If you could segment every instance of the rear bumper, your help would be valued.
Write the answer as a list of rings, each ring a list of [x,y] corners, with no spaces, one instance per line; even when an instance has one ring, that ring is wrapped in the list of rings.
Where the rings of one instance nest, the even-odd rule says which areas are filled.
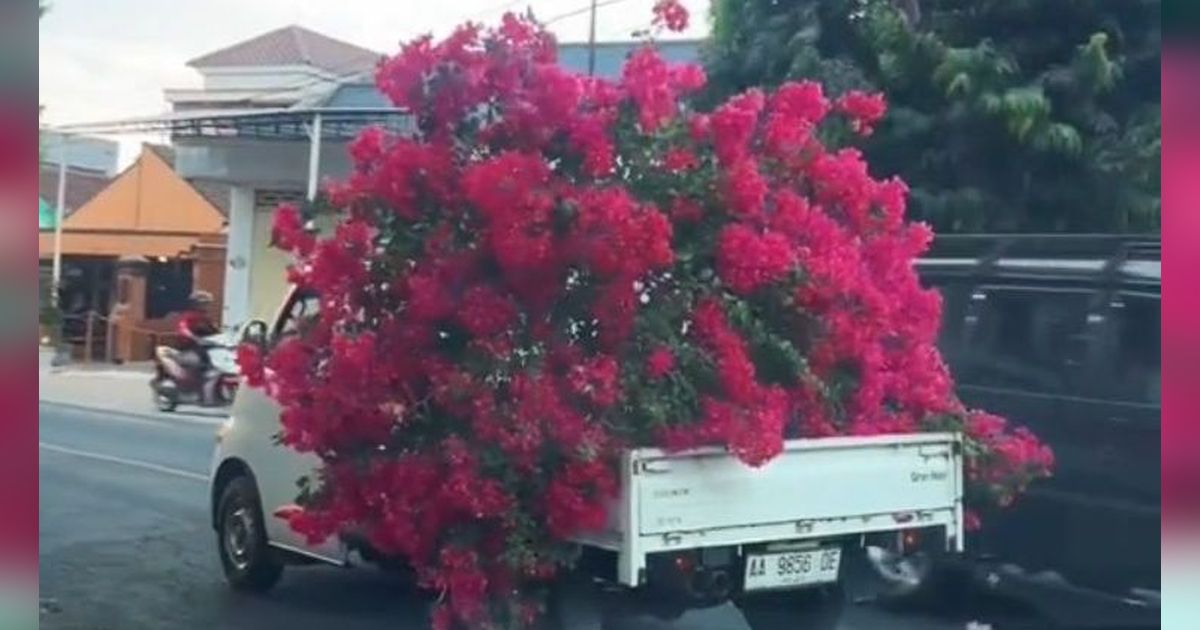
[[[1135,629],[1160,627],[1160,607],[1156,601],[1102,591],[1073,584],[1053,573],[1028,573],[1016,565],[958,559],[959,570],[966,572],[971,582],[980,592],[1003,599],[1013,600],[1029,606],[1048,619],[1064,627],[1077,628],[1114,628]]]

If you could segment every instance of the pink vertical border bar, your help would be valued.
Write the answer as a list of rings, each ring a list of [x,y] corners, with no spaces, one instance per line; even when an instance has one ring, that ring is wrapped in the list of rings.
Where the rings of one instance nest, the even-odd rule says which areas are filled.
[[[1200,441],[1200,320],[1200,51],[1176,49],[1164,52],[1162,77],[1163,150],[1162,157],[1162,186],[1163,286],[1162,311],[1162,446],[1164,525],[1169,526],[1174,519],[1192,520],[1200,515],[1200,459],[1195,454]]]

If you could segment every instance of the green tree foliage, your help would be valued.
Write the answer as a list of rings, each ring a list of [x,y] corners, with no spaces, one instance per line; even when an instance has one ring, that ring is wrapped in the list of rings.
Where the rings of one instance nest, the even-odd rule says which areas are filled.
[[[877,175],[900,174],[912,188],[912,213],[943,231],[1158,231],[1160,220],[1160,0],[713,0],[713,36],[705,52],[714,99],[756,85],[772,86],[789,79],[815,77],[835,92],[851,89],[884,90],[891,110],[866,148]]]

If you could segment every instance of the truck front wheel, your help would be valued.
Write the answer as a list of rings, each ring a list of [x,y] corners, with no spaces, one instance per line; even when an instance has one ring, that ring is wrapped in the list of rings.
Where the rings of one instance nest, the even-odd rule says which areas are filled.
[[[797,628],[808,630],[832,630],[838,627],[844,607],[845,597],[840,584],[816,589],[769,592],[743,595],[735,601],[751,630],[793,630]]]
[[[265,592],[274,586],[280,579],[283,567],[268,546],[258,493],[253,480],[246,476],[239,476],[230,480],[222,490],[218,508],[217,535],[218,551],[227,580],[235,590],[253,592]]]

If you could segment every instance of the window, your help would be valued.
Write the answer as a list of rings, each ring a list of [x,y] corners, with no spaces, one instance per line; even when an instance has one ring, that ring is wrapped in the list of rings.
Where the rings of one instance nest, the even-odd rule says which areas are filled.
[[[1068,390],[1086,355],[1088,337],[1085,333],[1090,292],[1053,289],[1042,290],[999,288],[986,288],[974,294],[973,299],[981,301],[978,321],[964,354],[959,377],[967,384],[1049,393],[1059,393]]]
[[[1115,398],[1125,401],[1157,405],[1161,405],[1161,297],[1156,295],[1125,293],[1112,300],[1114,330],[1115,335],[1113,356],[1108,357],[1114,379],[1109,392]]]
[[[297,291],[293,295],[281,320],[277,323],[276,340],[304,333],[307,329],[309,324],[319,315],[319,300],[314,293],[301,292]]]
[[[970,287],[963,282],[943,281],[931,283],[931,287],[937,290],[941,296],[943,307],[937,342],[938,348],[943,357],[952,369],[956,371],[963,351],[962,337],[963,333],[963,323],[966,316],[970,293]]]
[[[164,317],[172,313],[187,310],[193,287],[192,262],[188,260],[175,259],[151,262],[147,273],[145,315],[146,319],[155,319]]]

